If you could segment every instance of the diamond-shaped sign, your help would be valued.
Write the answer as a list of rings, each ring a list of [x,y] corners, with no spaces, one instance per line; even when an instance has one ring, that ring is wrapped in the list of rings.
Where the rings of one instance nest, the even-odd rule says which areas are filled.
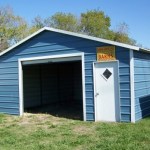
[[[103,76],[107,79],[113,74],[107,69],[106,69],[103,74]]]

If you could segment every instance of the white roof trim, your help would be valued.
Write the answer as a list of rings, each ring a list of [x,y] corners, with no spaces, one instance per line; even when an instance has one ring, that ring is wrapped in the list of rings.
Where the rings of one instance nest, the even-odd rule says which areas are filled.
[[[0,56],[6,53],[16,47],[30,39],[40,33],[46,29],[44,28],[41,29],[29,36],[25,38],[19,42],[17,43],[5,50],[0,53]]]
[[[145,48],[141,48],[138,50],[145,52],[150,53],[150,49]]]
[[[23,43],[35,36],[42,32],[46,30],[48,31],[52,31],[55,32],[69,35],[78,37],[91,40],[104,43],[108,44],[122,47],[127,48],[134,50],[140,50],[140,48],[139,47],[126,44],[113,41],[99,38],[94,37],[86,35],[81,34],[68,31],[60,30],[61,29],[56,29],[48,27],[45,27],[41,29],[29,36],[22,40],[16,44],[7,49],[0,53],[0,57],[1,56],[11,50]]]
[[[86,35],[72,32],[68,31],[64,31],[64,30],[57,29],[46,27],[45,28],[46,30],[56,32],[65,34],[73,36],[80,37],[82,38],[91,40],[104,43],[117,46],[123,47],[135,50],[139,50],[139,47],[126,44],[113,41],[105,39],[99,38],[98,38],[91,36]]]

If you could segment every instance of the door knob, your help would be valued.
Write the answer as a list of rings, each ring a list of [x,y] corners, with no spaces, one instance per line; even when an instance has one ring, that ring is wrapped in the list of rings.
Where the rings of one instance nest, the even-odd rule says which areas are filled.
[[[99,94],[98,91],[95,95],[96,98]]]

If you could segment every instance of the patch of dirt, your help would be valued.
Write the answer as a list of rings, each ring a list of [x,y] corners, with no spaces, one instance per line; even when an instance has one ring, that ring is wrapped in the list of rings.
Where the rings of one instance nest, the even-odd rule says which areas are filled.
[[[92,132],[92,128],[84,126],[80,126],[82,125],[78,126],[80,125],[76,126],[73,128],[73,131],[78,134],[87,134]]]
[[[20,125],[34,125],[32,124],[37,125],[58,125],[63,123],[63,119],[49,115],[50,114],[37,114],[25,113],[23,117],[20,119],[19,124]]]

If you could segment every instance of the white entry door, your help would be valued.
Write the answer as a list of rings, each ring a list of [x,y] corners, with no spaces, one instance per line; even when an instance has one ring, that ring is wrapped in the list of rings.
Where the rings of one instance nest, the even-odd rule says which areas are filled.
[[[95,105],[96,121],[111,121],[113,122],[120,121],[120,117],[119,92],[118,73],[118,63],[114,61],[115,62],[105,62],[95,63],[94,66],[94,76],[95,84]]]

